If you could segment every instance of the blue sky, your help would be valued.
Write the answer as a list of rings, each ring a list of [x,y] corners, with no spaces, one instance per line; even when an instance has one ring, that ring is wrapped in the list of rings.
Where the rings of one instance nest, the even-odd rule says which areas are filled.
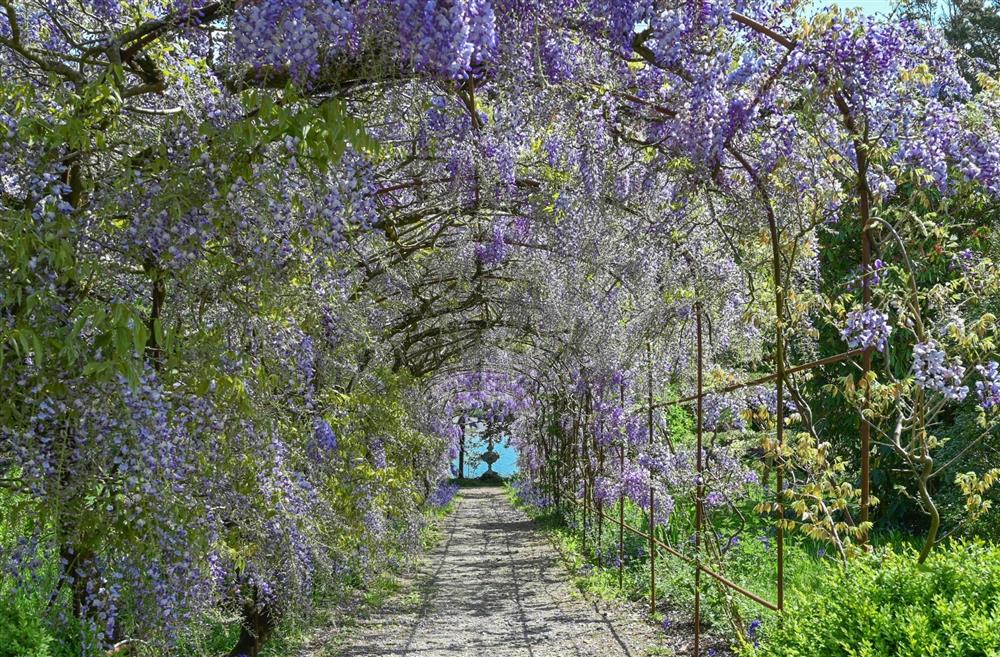
[[[887,14],[891,12],[898,3],[896,0],[814,0],[813,4],[818,8],[835,4],[842,8],[859,8],[868,13],[877,14]]]

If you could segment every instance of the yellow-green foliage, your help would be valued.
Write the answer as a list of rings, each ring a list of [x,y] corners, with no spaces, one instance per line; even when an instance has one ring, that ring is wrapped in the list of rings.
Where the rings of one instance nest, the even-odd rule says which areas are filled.
[[[774,621],[765,627],[759,648],[755,650],[748,647],[745,654],[757,657],[951,657],[994,656],[1000,654],[1000,547],[976,543],[951,542],[934,551],[924,565],[917,565],[914,551],[886,552],[853,562],[849,568],[831,567],[809,588],[792,592],[781,623]]]

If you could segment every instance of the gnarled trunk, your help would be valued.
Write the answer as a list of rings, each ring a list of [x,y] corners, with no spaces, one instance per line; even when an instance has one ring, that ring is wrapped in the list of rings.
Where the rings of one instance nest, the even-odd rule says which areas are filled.
[[[226,657],[258,657],[264,644],[273,632],[277,624],[278,619],[272,608],[266,605],[259,607],[253,603],[246,603],[243,608],[241,628],[240,635],[236,644]]]

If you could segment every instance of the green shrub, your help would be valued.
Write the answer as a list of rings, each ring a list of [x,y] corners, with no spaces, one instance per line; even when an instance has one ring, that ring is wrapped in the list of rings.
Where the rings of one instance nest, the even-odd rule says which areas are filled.
[[[37,612],[22,600],[17,598],[0,599],[0,657],[51,657],[50,648],[54,647],[53,637],[49,634]]]
[[[1000,655],[1000,547],[976,543],[952,542],[935,550],[923,566],[917,564],[913,550],[896,552],[891,549],[852,564],[849,569],[837,566],[824,573],[813,588],[791,592],[782,621],[771,621],[764,629],[758,650],[747,649],[745,654],[757,657],[897,657],[974,656],[995,657]]]

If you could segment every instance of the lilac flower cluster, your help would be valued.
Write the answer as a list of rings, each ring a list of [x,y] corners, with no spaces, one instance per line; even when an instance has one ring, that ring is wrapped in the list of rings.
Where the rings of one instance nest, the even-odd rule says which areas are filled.
[[[977,381],[975,385],[979,406],[984,410],[988,411],[1000,406],[1000,365],[997,361],[993,360],[984,365],[982,364],[976,366],[978,373],[982,376],[983,380]]]
[[[417,70],[452,80],[464,80],[491,62],[497,46],[496,21],[491,1],[487,0],[398,0],[399,44],[401,50]]]
[[[848,313],[846,326],[841,330],[841,336],[852,349],[867,348],[873,348],[878,351],[884,351],[891,331],[887,315],[873,308],[855,310]]]
[[[917,383],[926,390],[938,392],[948,399],[954,401],[963,401],[968,394],[969,387],[962,384],[965,374],[965,368],[958,358],[949,359],[946,354],[933,339],[926,342],[918,343],[914,346],[912,372]]]
[[[315,460],[320,460],[326,457],[329,453],[334,452],[337,448],[337,439],[335,434],[329,423],[324,419],[320,419],[316,423],[313,435],[313,445],[311,451]]]
[[[753,619],[747,627],[747,639],[756,647],[758,647],[760,642],[760,630],[763,624],[763,622],[759,619]]]
[[[745,397],[748,410],[756,412],[762,410],[772,415],[777,412],[777,392],[773,386],[755,386],[745,389]]]
[[[43,397],[26,402],[35,412],[25,433],[3,433],[7,448],[22,453],[25,482],[34,495],[63,500],[68,511],[74,508],[74,498],[82,499],[97,481],[119,494],[94,498],[105,526],[113,529],[105,535],[93,536],[89,526],[64,526],[76,536],[92,536],[89,541],[61,546],[65,582],[78,587],[89,636],[100,638],[99,644],[114,635],[122,615],[141,626],[146,634],[169,643],[211,595],[211,585],[202,572],[198,539],[211,534],[211,520],[200,507],[202,466],[213,458],[199,451],[199,441],[192,440],[219,430],[219,421],[210,394],[198,399],[163,387],[154,372],[146,371],[136,385],[124,379],[94,387],[93,382],[66,377],[66,393],[74,399],[70,405],[61,397]],[[140,542],[136,546],[117,537],[126,528]],[[71,421],[74,428],[68,435],[54,429]]]
[[[650,486],[652,481],[655,489],[653,504],[653,515],[657,524],[663,524],[667,523],[674,509],[675,504],[673,496],[667,492],[665,488],[651,479],[650,473],[647,467],[642,465],[634,466],[626,465],[626,471],[622,473],[621,488],[625,496],[648,513],[650,509]]]
[[[982,259],[981,255],[969,249],[963,249],[954,255],[950,264],[951,268],[967,274],[975,269]]]
[[[450,484],[446,482],[440,482],[432,492],[427,502],[432,506],[438,508],[442,508],[448,505],[459,491],[459,486],[456,484]]]
[[[475,245],[475,258],[484,265],[493,266],[503,263],[507,258],[510,250],[505,240],[503,226],[496,225],[491,229],[489,241]]]
[[[622,483],[618,478],[611,476],[599,476],[595,478],[593,495],[595,500],[607,506],[618,501],[622,495],[623,491],[623,487]]]
[[[658,495],[670,499],[677,496],[693,496],[699,484],[703,487],[706,505],[710,508],[720,507],[728,503],[745,497],[752,486],[758,485],[759,481],[755,472],[726,450],[703,452],[703,471],[700,481],[695,466],[695,454],[690,450],[680,450],[675,454],[670,453],[664,446],[655,446],[643,448],[638,457],[639,474],[626,475],[624,493],[639,505],[645,504],[648,509],[648,490],[644,491],[639,487],[629,485],[630,478],[639,477],[638,481],[652,481]]]
[[[354,16],[345,4],[337,0],[264,0],[260,2],[244,3],[236,15],[233,26],[235,46],[241,56],[262,76],[279,74],[286,69],[298,82],[306,82],[317,76],[326,61],[346,51],[355,35],[356,26]]]
[[[370,442],[369,451],[373,467],[377,470],[384,470],[388,464],[388,460],[384,438],[377,437]]]
[[[745,404],[738,396],[723,394],[709,394],[704,397],[703,404],[703,426],[705,430],[716,432],[731,429],[742,430],[746,427],[742,414]]]
[[[880,285],[883,280],[887,266],[882,259],[875,259],[869,266],[867,274],[867,281],[872,287]],[[866,277],[859,266],[856,271],[858,275],[848,283],[848,287],[852,289],[860,289]]]
[[[547,509],[551,507],[553,502],[550,496],[539,486],[527,478],[515,480],[512,485],[516,492],[519,500],[528,505],[540,509]]]

